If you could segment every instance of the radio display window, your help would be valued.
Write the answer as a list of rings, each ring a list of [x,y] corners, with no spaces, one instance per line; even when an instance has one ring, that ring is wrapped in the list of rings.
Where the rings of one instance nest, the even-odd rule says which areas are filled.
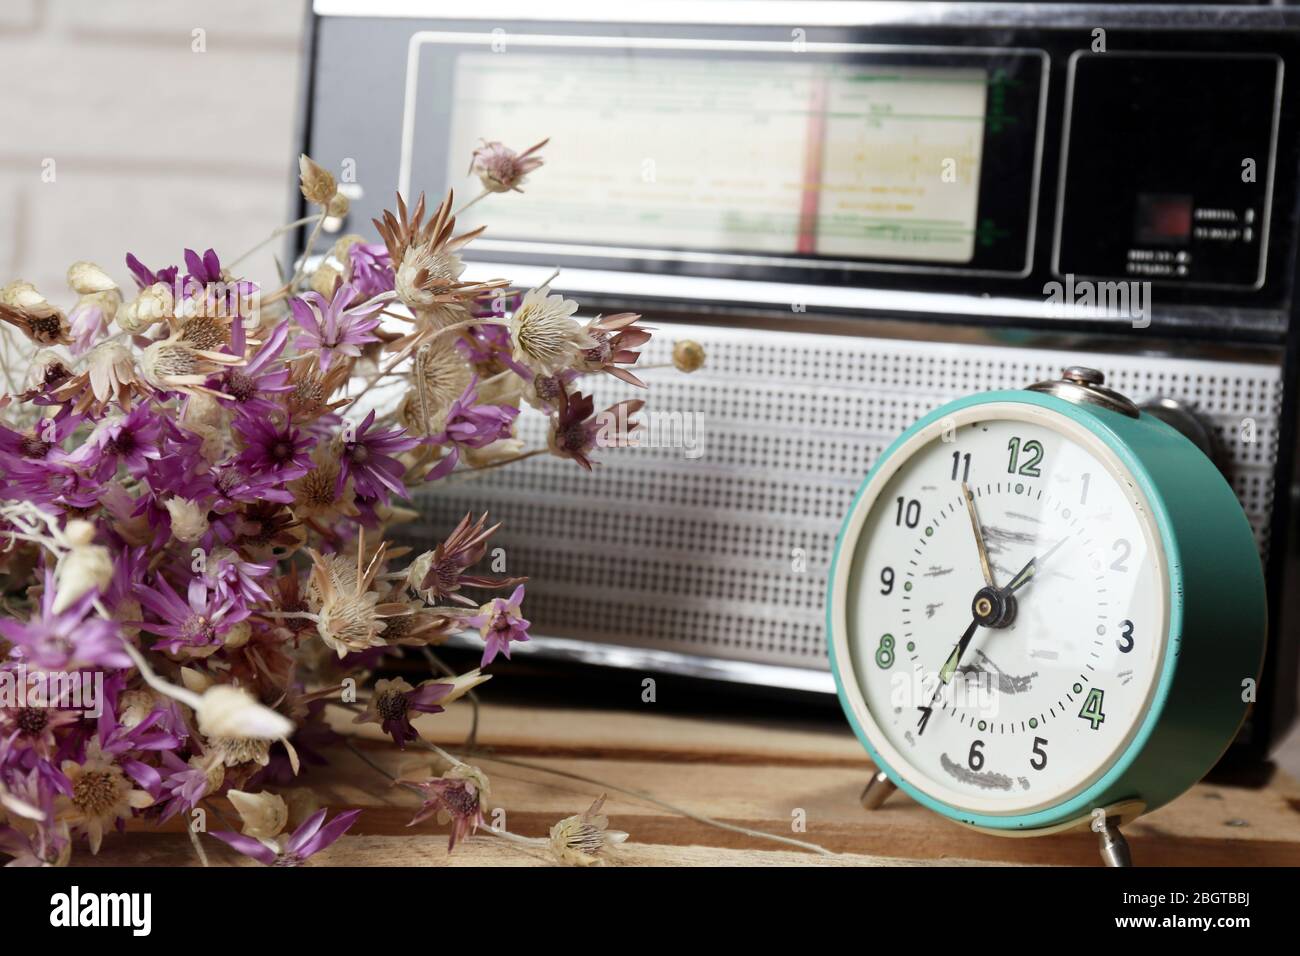
[[[405,194],[478,191],[466,168],[469,154],[484,138],[522,149],[547,138],[546,164],[523,185],[524,195],[475,203],[458,220],[462,228],[489,227],[474,246],[480,257],[574,264],[757,278],[811,278],[860,285],[870,270],[1024,274],[1029,270],[1038,184],[1046,55],[1031,51],[956,48],[888,49],[857,44],[719,43],[718,49],[681,48],[669,38],[509,36],[499,48],[482,34],[415,34],[408,69],[400,187]]]
[[[485,131],[506,131],[523,146],[549,137],[547,170],[526,185],[527,200],[473,207],[464,220],[469,227],[491,224],[494,237],[636,246],[967,263],[974,253],[987,80],[982,69],[868,66],[834,63],[688,59],[632,59],[611,55],[563,58],[534,54],[466,53],[458,56],[452,90],[448,164],[453,170],[474,148]]]

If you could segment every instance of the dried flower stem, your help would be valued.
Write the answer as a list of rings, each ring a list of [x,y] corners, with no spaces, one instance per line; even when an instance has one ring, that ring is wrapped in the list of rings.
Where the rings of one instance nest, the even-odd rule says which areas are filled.
[[[472,754],[476,748],[480,713],[480,701],[476,691],[470,690],[466,695],[472,705],[471,727],[464,744],[464,748],[468,754]],[[458,675],[427,646],[423,646],[421,650],[423,655],[432,668],[451,678],[455,678]]]
[[[709,826],[759,839],[768,840],[792,846],[826,856],[835,856],[835,853],[818,844],[724,822],[662,800],[647,792],[624,787],[584,775],[532,763],[493,755],[488,749],[474,754],[475,758],[531,770],[591,784],[645,801],[670,812]],[[454,766],[465,762],[420,735],[415,742],[436,753]],[[352,711],[360,711],[360,705],[331,701],[336,705]],[[351,743],[345,742],[351,750]]]
[[[345,739],[344,745],[352,754],[373,770],[393,783],[423,797],[424,792],[418,787],[400,780],[386,769],[374,761],[349,740]],[[548,842],[542,838],[526,837],[495,826],[485,821],[477,828],[506,841],[528,846],[545,846]],[[460,762],[444,754],[454,765]]]
[[[476,196],[465,203],[452,213],[452,217],[459,217],[467,210],[474,205],[491,194],[491,191],[485,189]]]
[[[226,267],[232,269],[256,251],[292,230],[298,228],[311,222],[319,217],[314,214],[283,225],[275,229],[265,238],[257,243],[231,262]]]
[[[210,866],[206,852],[203,847],[197,833],[187,820],[186,830],[196,855],[200,862],[202,867],[206,868]]]
[[[471,472],[479,472],[519,462],[548,452],[547,448],[536,448],[505,458],[482,465],[478,466],[472,466],[465,470]]]
[[[770,840],[810,851],[825,856],[835,856],[834,852],[814,843],[724,822],[664,801],[644,791],[621,787],[595,778],[524,761],[495,756],[486,751],[478,753],[477,758],[551,774],[591,784],[643,800],[656,806],[706,825],[760,839]]]
[[[287,284],[290,290],[296,287],[303,275],[314,246],[329,210],[325,207],[318,216],[310,217],[315,219],[315,226],[310,234],[306,245],[291,279]]]

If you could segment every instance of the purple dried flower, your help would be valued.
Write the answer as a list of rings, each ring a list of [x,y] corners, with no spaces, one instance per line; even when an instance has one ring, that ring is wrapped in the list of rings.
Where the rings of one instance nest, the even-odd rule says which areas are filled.
[[[451,823],[448,852],[453,851],[456,842],[472,834],[478,827],[486,824],[483,814],[482,800],[488,788],[486,777],[477,768],[461,763],[441,777],[420,781],[398,781],[421,789],[425,795],[424,804],[407,825],[414,826],[434,814],[445,815]]]
[[[218,376],[208,381],[208,387],[228,397],[220,400],[223,404],[234,408],[242,415],[257,417],[269,417],[279,413],[281,407],[271,396],[291,391],[288,368],[277,360],[285,347],[289,330],[289,322],[282,322],[273,329],[269,337],[243,365],[226,368]],[[226,348],[231,354],[243,356],[246,348],[246,334],[242,320],[232,323],[230,345]]]
[[[153,586],[136,584],[133,591],[143,607],[153,613],[160,621],[141,623],[142,629],[165,638],[153,647],[174,653],[184,647],[199,648],[222,644],[222,638],[233,625],[247,618],[251,613],[240,597],[209,586],[201,577],[192,578],[187,589],[187,600],[183,600],[162,576],[157,575]]]
[[[372,409],[361,424],[356,427],[351,440],[343,442],[336,492],[340,494],[347,480],[351,476],[356,493],[366,498],[377,498],[388,504],[390,491],[405,498],[407,493],[402,480],[407,468],[393,456],[416,447],[421,441],[407,436],[405,429],[400,428],[384,431],[370,431],[377,413]]]
[[[482,448],[493,442],[510,437],[513,423],[520,409],[507,405],[477,404],[477,378],[474,378],[463,394],[452,403],[447,412],[443,432],[430,440],[434,443],[463,445],[473,448]]]
[[[391,259],[386,247],[383,243],[371,243],[357,242],[350,246],[347,253],[351,268],[351,281],[358,295],[363,299],[369,299],[380,294],[393,291],[395,286],[394,275]]]
[[[510,642],[525,642],[529,640],[527,630],[531,623],[518,614],[525,594],[525,587],[520,584],[508,598],[495,598],[482,606],[478,615],[466,619],[466,623],[479,628],[485,645],[481,666],[485,667],[500,653],[510,659]]]
[[[321,371],[327,371],[335,353],[353,358],[361,355],[361,346],[380,340],[371,332],[380,325],[381,319],[377,314],[383,307],[385,299],[373,298],[357,306],[348,308],[357,291],[353,284],[345,283],[338,288],[329,301],[316,292],[307,292],[301,297],[292,299],[290,303],[295,320],[302,329],[295,342],[299,350],[318,351]]]
[[[53,569],[47,567],[44,577],[44,584],[39,615],[26,622],[8,618],[0,620],[0,635],[14,645],[13,657],[49,670],[66,670],[98,666],[118,668],[131,666],[131,660],[123,649],[120,627],[116,622],[104,620],[93,613],[92,607],[97,593],[92,589],[58,613],[53,613],[56,591]]]
[[[248,473],[274,475],[278,481],[285,482],[305,475],[312,467],[310,452],[316,443],[315,439],[289,424],[261,418],[240,418],[234,425],[235,431],[243,438],[245,449],[234,462]]]
[[[143,289],[160,282],[170,286],[174,283],[178,270],[177,266],[170,266],[155,272],[147,268],[135,255],[128,253],[125,261],[139,288]]]
[[[452,445],[451,451],[425,475],[425,481],[436,481],[451,473],[460,459],[460,446],[482,448],[496,441],[511,438],[513,423],[520,410],[510,405],[474,404],[477,398],[477,377],[474,377],[463,394],[449,406],[444,421],[444,430],[439,434],[430,437],[429,441],[436,445]]]
[[[323,825],[327,811],[322,809],[311,816],[287,838],[283,834],[274,842],[227,831],[214,831],[211,835],[223,841],[239,852],[269,866],[298,866],[311,856],[329,846],[345,833],[360,814],[360,810],[340,812],[330,823]]]
[[[404,749],[406,742],[418,739],[419,735],[410,722],[412,713],[440,713],[445,709],[437,703],[455,689],[453,684],[427,681],[414,688],[404,680],[399,678],[392,680],[382,679],[376,682],[373,693],[367,704],[365,711],[354,718],[354,723],[379,723],[383,731],[389,734],[400,748]]]
[[[114,474],[120,462],[134,478],[143,475],[150,461],[156,461],[162,458],[161,444],[163,437],[165,419],[147,405],[141,404],[125,415],[110,415],[99,422],[83,445],[68,457],[70,462],[87,468],[102,481],[110,479]]]

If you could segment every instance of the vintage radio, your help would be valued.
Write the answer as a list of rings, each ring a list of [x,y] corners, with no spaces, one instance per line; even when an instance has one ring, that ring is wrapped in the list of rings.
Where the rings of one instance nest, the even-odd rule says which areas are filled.
[[[1297,353],[1294,345],[1300,14],[1288,9],[917,3],[426,3],[413,0],[315,0],[301,114],[303,147],[322,163],[355,169],[347,231],[362,231],[394,195],[466,188],[465,159],[481,136],[523,147],[548,136],[547,163],[519,195],[468,210],[466,224],[491,223],[470,249],[473,274],[529,285],[562,268],[554,287],[596,311],[640,310],[660,333],[644,364],[664,363],[674,339],[694,338],[708,350],[707,366],[690,376],[651,372],[653,406],[695,436],[627,452],[592,476],[546,456],[427,497],[428,536],[473,509],[503,520],[512,573],[527,573],[536,639],[521,652],[809,691],[832,692],[825,635],[827,573],[840,524],[869,465],[896,436],[928,410],[959,396],[1057,378],[1064,366],[1085,366],[1195,439],[1217,460],[1251,522],[1267,574],[1271,638],[1259,700],[1241,741],[1261,753],[1291,722],[1297,678],[1294,494]],[[542,440],[539,420],[523,436]]]

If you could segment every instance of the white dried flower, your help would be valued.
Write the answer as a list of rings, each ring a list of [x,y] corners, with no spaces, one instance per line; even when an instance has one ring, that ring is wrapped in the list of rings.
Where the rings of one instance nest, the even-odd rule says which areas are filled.
[[[232,804],[240,814],[242,823],[241,832],[245,835],[258,839],[271,840],[283,830],[288,820],[288,808],[282,797],[265,791],[255,794],[239,790],[231,789],[226,794]]]
[[[288,737],[293,730],[293,724],[287,718],[257,702],[245,690],[226,684],[214,684],[204,692],[196,709],[199,730],[208,738],[235,738],[265,740],[274,740]]]
[[[552,374],[570,367],[576,362],[579,352],[594,346],[594,342],[573,317],[579,304],[558,294],[550,295],[547,285],[528,291],[510,319],[510,334],[514,358],[541,374]]]
[[[92,393],[97,402],[105,405],[115,401],[129,410],[132,387],[137,383],[133,355],[130,349],[118,342],[105,342],[94,348],[87,358],[87,370]]]
[[[31,283],[17,279],[0,289],[0,320],[17,328],[33,342],[42,347],[70,344],[68,321],[66,316],[49,302]]]
[[[552,851],[560,862],[571,865],[588,866],[602,862],[598,856],[606,848],[626,841],[629,835],[625,832],[608,830],[608,818],[600,812],[606,797],[604,793],[582,814],[565,818],[551,828],[549,843]]]
[[[117,284],[96,264],[86,261],[73,262],[67,272],[67,280],[71,289],[81,295],[89,295],[118,289]]]
[[[123,690],[118,698],[117,713],[120,724],[128,729],[136,727],[163,703],[155,693],[146,687]]]
[[[207,509],[190,500],[175,496],[163,502],[171,518],[171,530],[174,538],[183,543],[191,544],[200,540],[209,531],[209,522],[207,516]]]
[[[430,248],[426,246],[413,246],[404,253],[395,273],[395,289],[400,300],[412,310],[425,310],[432,309],[447,299],[449,292],[459,281],[465,266],[459,255],[446,249]]]

